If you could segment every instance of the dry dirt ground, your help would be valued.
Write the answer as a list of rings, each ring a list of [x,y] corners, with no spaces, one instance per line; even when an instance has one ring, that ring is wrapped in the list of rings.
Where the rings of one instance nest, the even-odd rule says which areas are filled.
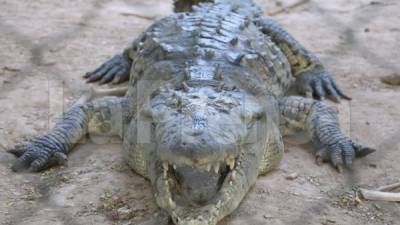
[[[20,140],[43,133],[53,125],[55,120],[89,86],[80,78],[85,72],[94,68],[120,50],[157,18],[171,14],[171,1],[151,0],[146,1],[134,0],[84,0],[55,1],[45,0],[27,1],[17,0],[0,0],[0,177],[0,224],[48,225],[59,224],[71,225],[80,224],[131,224],[135,221],[151,217],[156,210],[152,198],[150,185],[147,181],[130,171],[121,158],[120,146],[116,140],[92,137],[79,146],[70,154],[68,168],[55,168],[40,174],[23,173],[17,174],[10,171],[9,166],[15,158],[4,151],[7,146],[11,146]],[[286,11],[279,10],[291,5],[297,1],[286,1],[258,0],[266,12],[272,14],[300,41],[319,56],[341,86],[354,100],[338,105],[342,126],[349,135],[365,144],[378,149],[376,153],[356,162],[354,174],[339,174],[328,165],[320,167],[316,165],[309,145],[295,146],[292,141],[287,141],[285,159],[275,171],[260,179],[236,212],[220,223],[223,225],[307,224],[400,224],[400,203],[358,201],[354,191],[358,186],[372,188],[400,180],[400,88],[382,84],[379,80],[382,76],[400,73],[400,3],[396,0],[371,1],[367,0],[314,0]]]

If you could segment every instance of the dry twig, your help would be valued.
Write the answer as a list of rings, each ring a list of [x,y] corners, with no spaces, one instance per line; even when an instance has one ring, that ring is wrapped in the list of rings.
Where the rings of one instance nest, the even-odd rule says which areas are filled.
[[[378,201],[385,201],[396,202],[400,202],[400,193],[395,193],[379,191],[363,189],[360,189],[361,194],[364,199]]]
[[[400,202],[400,193],[397,193],[387,192],[395,189],[399,187],[400,187],[400,182],[398,182],[393,184],[385,186],[380,187],[375,190],[361,189],[360,188],[360,192],[363,198],[369,200],[381,201]]]
[[[156,19],[158,17],[156,16],[151,16],[143,15],[131,12],[123,12],[119,14],[122,14],[120,15],[127,16],[131,16],[139,18],[148,20],[152,20],[152,21]]]
[[[392,85],[400,85],[400,75],[392,75],[388,76],[381,78],[381,81],[387,84]]]
[[[288,11],[296,8],[309,2],[311,1],[309,0],[301,0],[297,2],[288,6],[282,8],[278,10],[273,12],[272,12],[267,13],[271,16],[274,16]]]
[[[376,189],[378,191],[390,191],[400,187],[400,182],[398,182],[393,184],[382,186]]]

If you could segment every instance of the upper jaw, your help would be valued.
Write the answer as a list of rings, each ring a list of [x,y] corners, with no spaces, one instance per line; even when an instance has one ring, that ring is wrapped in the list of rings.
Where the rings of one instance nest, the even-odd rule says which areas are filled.
[[[180,159],[170,160],[166,159],[162,160],[163,173],[166,174],[169,170],[171,168],[175,170],[179,167],[184,166],[189,166],[202,171],[213,172],[216,174],[219,174],[221,169],[224,167],[222,166],[228,166],[231,170],[234,168],[236,160],[236,156],[234,155],[229,155],[221,159],[215,159],[217,160],[212,159],[193,162],[192,160],[188,159]]]
[[[189,166],[199,170],[208,171],[213,171],[217,174],[223,165],[227,165],[232,168],[237,157],[241,152],[241,148],[239,144],[232,140],[230,144],[201,145],[195,142],[189,142],[186,144],[166,144],[160,144],[157,150],[157,154],[158,154],[164,168],[166,169],[170,166],[175,169],[181,166]]]

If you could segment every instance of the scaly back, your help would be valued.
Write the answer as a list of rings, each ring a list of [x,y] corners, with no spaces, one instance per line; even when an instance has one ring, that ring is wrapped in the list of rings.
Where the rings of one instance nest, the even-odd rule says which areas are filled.
[[[251,0],[174,0],[174,11],[177,12],[188,12],[193,10],[193,6],[203,3],[229,4],[233,7],[239,8],[244,11],[247,11],[246,15],[247,14],[260,14],[261,12],[260,8]]]

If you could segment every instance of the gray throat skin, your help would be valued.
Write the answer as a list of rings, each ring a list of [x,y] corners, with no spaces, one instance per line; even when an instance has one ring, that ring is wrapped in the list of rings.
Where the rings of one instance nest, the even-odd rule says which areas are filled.
[[[234,211],[260,175],[264,175],[278,165],[283,155],[283,137],[304,130],[315,146],[317,162],[329,161],[340,171],[345,167],[350,167],[355,158],[367,155],[375,150],[361,146],[344,135],[339,128],[336,111],[321,101],[326,96],[338,102],[340,98],[349,99],[338,87],[315,55],[307,50],[271,18],[261,16],[261,10],[251,0],[180,1],[174,2],[176,13],[156,22],[144,32],[125,50],[84,76],[89,82],[114,83],[129,81],[129,89],[125,97],[105,97],[72,107],[50,132],[30,141],[13,147],[9,151],[18,157],[11,168],[15,171],[29,170],[39,171],[65,162],[68,154],[81,137],[89,132],[120,136],[123,140],[123,154],[126,161],[134,171],[150,180],[154,188],[155,199],[160,209],[178,225],[213,225]],[[286,95],[290,87],[294,87],[309,98]]]

